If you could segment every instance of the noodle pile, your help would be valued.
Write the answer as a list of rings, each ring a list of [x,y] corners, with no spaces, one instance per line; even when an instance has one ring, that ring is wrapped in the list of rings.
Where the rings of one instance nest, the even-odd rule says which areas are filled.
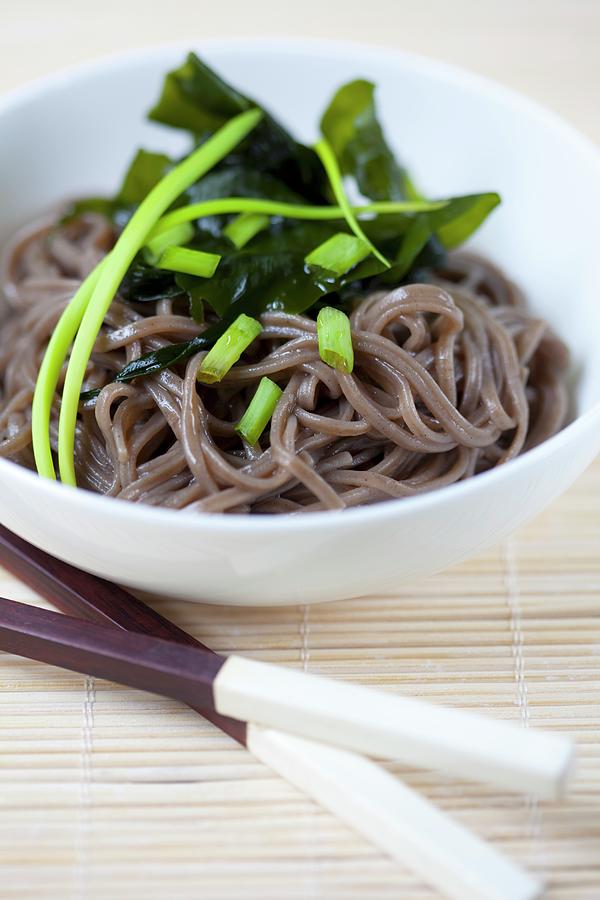
[[[445,486],[502,464],[554,434],[564,423],[568,401],[564,381],[568,351],[544,321],[528,313],[518,290],[493,266],[471,255],[455,256],[429,281],[358,297],[351,317],[355,364],[352,374],[340,373],[320,360],[314,319],[273,311],[262,315],[263,333],[221,383],[206,386],[195,379],[203,352],[178,367],[125,384],[111,381],[125,364],[152,350],[191,338],[203,331],[177,299],[165,299],[153,304],[126,304],[117,297],[110,309],[87,372],[85,389],[103,388],[96,402],[82,403],[76,436],[76,471],[80,486],[115,497],[164,507],[212,512],[284,513],[348,507],[407,496]],[[33,469],[31,442],[31,403],[40,362],[54,326],[77,286],[115,241],[111,225],[102,217],[89,214],[58,228],[47,221],[16,237],[5,255],[1,285],[11,310],[0,331],[0,455]],[[259,446],[245,445],[234,429],[264,375],[277,382],[285,390]],[[54,399],[50,440],[56,452],[59,402]]]

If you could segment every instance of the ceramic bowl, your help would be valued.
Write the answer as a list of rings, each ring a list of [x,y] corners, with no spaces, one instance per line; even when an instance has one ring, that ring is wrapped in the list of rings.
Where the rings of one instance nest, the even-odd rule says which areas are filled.
[[[221,516],[162,510],[106,498],[43,480],[10,462],[0,460],[0,522],[31,542],[78,566],[133,587],[196,601],[231,604],[268,605],[307,603],[391,591],[406,580],[436,572],[496,542],[537,513],[573,482],[600,449],[600,269],[597,258],[597,211],[600,207],[600,152],[557,117],[524,98],[469,73],[416,56],[355,45],[296,40],[218,40],[193,48],[241,89],[265,103],[306,141],[315,139],[319,112],[336,85],[360,75],[376,81],[383,120],[391,141],[427,193],[438,196],[498,189],[504,201],[479,234],[475,246],[505,268],[525,290],[534,310],[547,318],[572,349],[573,414],[569,425],[555,437],[507,465],[429,494],[346,511],[287,517]],[[166,71],[179,63],[192,42],[113,57],[46,79],[0,100],[0,242],[19,226],[65,197],[115,189],[135,147],[182,150],[178,136],[143,120]]]

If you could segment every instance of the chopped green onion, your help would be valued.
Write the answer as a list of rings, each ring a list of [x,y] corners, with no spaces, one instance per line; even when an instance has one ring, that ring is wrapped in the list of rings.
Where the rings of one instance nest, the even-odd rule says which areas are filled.
[[[211,278],[215,272],[221,259],[220,255],[177,246],[171,246],[166,248],[157,263],[158,268],[185,274],[206,278]]]
[[[330,366],[345,373],[351,373],[354,365],[354,356],[349,318],[341,310],[331,307],[325,307],[320,310],[317,319],[317,330],[319,353],[322,360]]]
[[[236,430],[247,443],[253,446],[257,443],[272,415],[282,394],[281,388],[267,377],[263,377],[260,382],[258,388],[240,421],[236,426]]]
[[[158,220],[181,194],[232,151],[256,126],[264,115],[259,109],[252,109],[233,117],[189,156],[161,179],[140,204],[120,235],[108,258],[110,263],[103,268],[83,316],[72,350],[64,384],[59,423],[58,451],[61,478],[64,483],[75,486],[74,449],[75,431],[81,388],[93,347],[107,312],[122,280],[136,255],[149,238]]]
[[[362,239],[343,232],[339,232],[328,239],[313,250],[306,256],[305,261],[310,265],[318,266],[333,272],[339,276],[345,274],[372,253],[369,246]]]
[[[369,247],[371,251],[386,267],[390,268],[390,263],[369,240],[361,228],[351,205],[345,193],[339,166],[334,154],[327,140],[323,138],[317,142],[314,148],[326,171],[335,199],[342,210],[345,218],[350,228],[357,237],[362,239]]]
[[[190,222],[180,223],[148,240],[144,249],[144,255],[150,264],[155,265],[167,248],[171,246],[179,246],[187,244],[194,236],[194,229]]]
[[[243,248],[257,234],[268,226],[270,220],[268,215],[259,213],[245,212],[240,214],[225,226],[223,233],[234,245],[238,249]]]
[[[219,382],[239,359],[244,351],[262,331],[262,326],[258,321],[242,313],[227,329],[219,338],[201,362],[197,375],[198,380],[207,383]]]

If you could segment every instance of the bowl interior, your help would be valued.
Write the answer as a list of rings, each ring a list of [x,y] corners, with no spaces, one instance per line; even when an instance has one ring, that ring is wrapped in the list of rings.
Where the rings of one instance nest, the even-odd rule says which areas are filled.
[[[199,46],[199,53],[235,84],[267,105],[306,142],[316,138],[319,114],[334,89],[343,81],[360,76],[376,81],[382,118],[391,142],[422,188],[431,196],[498,189],[504,202],[481,231],[474,245],[500,264],[525,289],[532,307],[550,320],[572,350],[577,412],[588,410],[600,397],[600,360],[596,338],[600,324],[599,280],[596,259],[596,211],[600,204],[600,166],[598,152],[550,114],[503,89],[462,72],[414,57],[349,46],[287,41],[218,41]],[[182,136],[144,121],[144,114],[157,95],[164,72],[179,63],[188,47],[158,48],[94,64],[27,89],[0,103],[0,174],[3,202],[0,212],[0,242],[19,225],[68,196],[113,190],[137,146],[181,152],[188,145]]]

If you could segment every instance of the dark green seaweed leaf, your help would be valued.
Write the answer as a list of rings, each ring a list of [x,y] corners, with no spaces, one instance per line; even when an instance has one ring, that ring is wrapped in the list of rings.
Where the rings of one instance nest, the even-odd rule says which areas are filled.
[[[97,399],[101,392],[101,389],[94,389],[87,391],[82,391],[80,395],[80,402],[85,404],[93,400]]]
[[[196,293],[192,294],[189,294],[189,316],[198,324],[204,324],[204,303],[201,297]]]
[[[259,104],[237,91],[223,80],[191,52],[182,66],[167,74],[159,101],[150,111],[149,119],[172,127],[192,132],[198,140],[204,139],[236,114]],[[309,200],[324,200],[327,180],[314,151],[297,142],[266,110],[264,118],[252,133],[228,159],[225,164],[239,165],[275,176],[293,191]]]
[[[197,203],[212,199],[217,199],[229,197],[247,197],[272,200],[279,202],[302,203],[304,198],[297,194],[281,181],[269,173],[249,168],[245,165],[239,163],[218,168],[210,172],[189,188],[185,195],[188,203]]]
[[[278,179],[268,173],[255,170],[239,164],[219,167],[208,174],[189,188],[185,195],[185,201],[190,204],[203,202],[208,200],[232,197],[247,197],[271,200],[280,202],[303,203],[305,199],[294,192]],[[201,228],[216,237],[221,235],[224,223],[232,216],[211,216],[201,219]]]
[[[500,197],[495,192],[452,198],[447,207],[430,213],[416,214],[413,222],[405,235],[393,267],[385,277],[386,282],[404,278],[410,272],[419,256],[426,248],[431,239],[436,238],[445,250],[453,249],[471,236],[500,202]]]
[[[189,131],[199,136],[212,133],[217,130],[229,119],[253,105],[249,100],[221,79],[217,73],[204,64],[194,53],[190,53],[180,67],[168,73],[165,77],[160,98],[148,114],[148,119],[179,129]]]
[[[177,284],[174,273],[156,268],[144,262],[139,257],[129,270],[122,282],[119,289],[119,295],[125,301],[130,303],[135,302],[139,303],[156,302],[162,299],[173,298],[182,294],[182,288]]]
[[[166,155],[139,149],[128,169],[119,192],[114,200],[123,207],[138,205],[150,191],[164,176],[173,164],[172,160]]]
[[[467,240],[480,226],[485,220],[493,209],[501,203],[500,195],[494,192],[489,192],[455,198],[444,208],[430,214],[435,217],[435,232],[444,246],[449,250],[454,249]]]
[[[242,312],[255,317],[268,309],[297,313],[305,311],[320,297],[334,289],[337,283],[335,276],[327,271],[306,264],[303,252],[284,251],[273,254],[248,253],[240,252],[223,257],[214,277],[206,281],[203,291],[203,297],[219,316],[225,316],[234,306],[238,314]]]
[[[181,273],[175,275],[175,280],[180,289],[187,295],[189,306],[189,316],[198,324],[203,324],[205,319],[204,314],[203,287],[204,289],[205,279],[191,275]]]
[[[365,232],[393,262],[391,268],[387,270],[374,258],[368,258],[351,273],[353,279],[364,280],[380,275],[380,281],[391,284],[406,280],[416,267],[421,268],[427,264],[431,266],[442,263],[446,250],[454,248],[471,236],[500,202],[500,196],[494,192],[450,198],[446,207],[429,213],[417,213],[410,216],[383,216],[363,224]]]
[[[368,81],[360,79],[344,85],[337,91],[321,119],[321,131],[329,142],[339,162],[343,174],[353,176],[362,194],[374,200],[401,200],[412,197],[415,193],[407,173],[397,162],[386,140],[377,116],[374,97],[375,85]]]
[[[167,346],[146,354],[126,365],[117,375],[115,380],[119,382],[128,382],[138,377],[142,377],[157,373],[185,361],[201,350],[208,350],[226,329],[226,325],[222,319],[218,324],[201,335],[189,341]]]

